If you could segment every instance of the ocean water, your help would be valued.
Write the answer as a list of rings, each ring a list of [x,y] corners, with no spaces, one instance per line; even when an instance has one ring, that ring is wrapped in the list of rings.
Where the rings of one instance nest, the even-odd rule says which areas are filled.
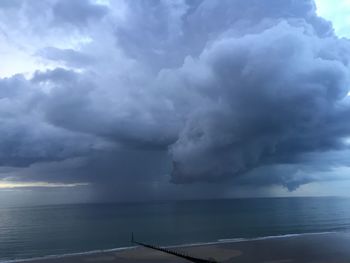
[[[0,208],[0,261],[84,252],[96,250],[104,250],[131,246],[130,241],[132,231],[137,240],[162,245],[176,245],[209,242],[215,242],[224,240],[310,233],[338,232],[350,230],[350,198],[270,198],[268,199],[245,199],[198,201],[181,201],[135,204],[91,204],[48,206],[17,208]]]

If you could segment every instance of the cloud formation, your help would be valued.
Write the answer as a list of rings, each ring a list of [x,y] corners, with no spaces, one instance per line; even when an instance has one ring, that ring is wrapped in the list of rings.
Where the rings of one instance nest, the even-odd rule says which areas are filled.
[[[96,185],[139,185],[152,191],[157,183],[169,187],[167,180],[177,184],[211,182],[231,180],[232,184],[267,185],[278,184],[293,190],[301,184],[323,179],[310,175],[325,165],[315,162],[318,158],[337,153],[346,153],[350,127],[348,119],[350,109],[348,96],[350,80],[349,70],[350,42],[335,35],[331,23],[316,15],[315,6],[312,0],[293,1],[250,0],[196,1],[82,1],[49,0],[36,3],[23,0],[0,4],[0,33],[8,44],[28,53],[38,67],[26,72],[0,79],[0,146],[0,165],[7,168],[1,177],[25,181],[90,182]],[[338,158],[327,169],[349,164],[343,158]],[[42,172],[35,172],[37,167],[46,167]],[[38,17],[34,11],[39,9],[43,15]],[[21,16],[23,23],[16,21]]]
[[[196,110],[188,120],[177,141],[171,148],[175,163],[174,180],[212,180],[243,173],[257,166],[268,163],[290,162],[307,152],[331,150],[342,147],[342,140],[347,136],[349,129],[346,120],[348,113],[347,104],[344,100],[348,93],[349,81],[347,61],[340,59],[344,54],[339,51],[334,54],[328,52],[329,48],[337,45],[336,40],[327,38],[323,39],[308,32],[303,28],[296,28],[283,22],[258,34],[247,35],[240,38],[227,37],[222,39],[203,52],[197,60],[188,60],[184,66],[185,76],[187,69],[192,71],[198,68],[207,72],[205,81],[188,84],[204,99],[203,105],[196,105]]]

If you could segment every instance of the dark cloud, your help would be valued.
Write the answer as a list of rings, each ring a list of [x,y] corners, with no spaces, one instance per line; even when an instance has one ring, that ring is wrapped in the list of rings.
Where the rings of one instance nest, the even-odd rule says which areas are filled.
[[[10,78],[0,79],[1,103],[0,124],[1,122],[0,134],[1,138],[0,143],[0,161],[1,165],[6,166],[10,165],[15,166],[25,166],[39,161],[64,159],[73,156],[85,154],[95,147],[98,142],[93,136],[69,131],[62,128],[51,125],[43,120],[39,105],[48,98],[43,91],[39,90],[35,84],[28,81],[21,75],[16,75]],[[61,81],[64,81],[63,75],[60,70],[56,70]],[[34,79],[44,78],[43,74],[37,74]],[[68,82],[70,76],[66,76]],[[55,77],[52,73],[51,78]]]
[[[189,66],[185,64],[179,78],[183,78],[187,70],[194,71],[205,68],[210,78],[201,83],[189,83],[205,100],[202,105],[197,105],[196,112],[189,118],[176,143],[171,147],[174,160],[174,180],[180,182],[202,180],[217,180],[221,178],[243,173],[266,162],[273,163],[288,162],[303,153],[313,151],[323,151],[343,147],[342,139],[349,133],[349,127],[343,118],[347,116],[348,106],[343,100],[347,94],[349,85],[348,64],[331,57],[323,55],[332,43],[339,41],[332,38],[323,39],[305,32],[305,28],[295,27],[283,22],[261,33],[248,36],[222,39],[203,52],[199,59],[188,61]]]
[[[28,28],[42,38],[49,32],[48,44],[37,49],[34,55],[48,63],[58,63],[50,69],[37,71],[30,78],[19,75],[0,80],[1,121],[0,138],[0,165],[14,167],[11,173],[4,173],[1,177],[25,181],[76,182],[89,182],[107,196],[127,196],[132,188],[163,198],[169,193],[175,194],[180,184],[197,182],[196,186],[181,186],[184,192],[199,194],[200,190],[214,196],[217,191],[225,192],[234,185],[281,185],[292,191],[302,184],[332,178],[315,176],[313,172],[348,164],[344,157],[348,148],[346,141],[350,133],[348,92],[350,83],[349,74],[350,42],[335,36],[331,24],[316,15],[315,4],[310,0],[167,1],[110,1],[108,6],[92,1],[62,1],[46,1],[40,5],[45,13],[46,28],[35,19]],[[74,41],[70,46],[54,45],[52,33],[62,27]],[[331,155],[335,156],[329,166],[323,164]]]
[[[9,8],[15,8],[21,5],[21,1],[19,0],[4,0],[0,2],[0,8],[6,9]]]
[[[97,4],[93,3],[93,1],[87,0],[78,0],[74,1],[66,0],[60,0],[55,3],[52,9],[53,14],[55,23],[61,24],[62,23],[71,24],[75,26],[82,26],[86,25],[90,21],[96,19],[101,19],[108,11],[107,7]]]
[[[188,56],[198,56],[206,46],[220,38],[224,34],[230,33],[235,36],[241,36],[250,33],[257,33],[272,26],[281,21],[287,21],[291,24],[308,26],[320,36],[330,36],[334,34],[330,23],[315,15],[316,8],[314,2],[309,0],[293,1],[289,0],[285,1],[234,0],[213,1],[209,0],[201,1],[131,1],[125,11],[129,23],[123,23],[117,26],[117,41],[128,55],[144,62],[158,69],[179,66],[183,63],[184,58]]]
[[[154,148],[163,150],[177,139],[178,121],[175,116],[168,116],[175,112],[166,109],[165,101],[157,100],[157,96],[153,97],[154,93],[143,96],[143,91],[133,91],[120,95],[112,89],[115,87],[108,87],[112,93],[110,97],[106,97],[104,87],[101,88],[95,80],[96,75],[87,76],[87,75],[67,70],[61,68],[44,72],[37,72],[33,77],[32,81],[41,85],[47,85],[51,86],[50,94],[46,97],[44,101],[40,104],[47,120],[54,125],[73,131],[99,136],[118,143],[122,145],[129,146],[133,148],[150,149]],[[128,102],[126,105],[124,99]]]
[[[88,55],[72,49],[60,49],[52,47],[48,47],[43,49],[38,52],[38,55],[50,60],[57,61],[61,62],[68,66],[79,67],[85,67],[90,64],[94,63],[94,59]]]

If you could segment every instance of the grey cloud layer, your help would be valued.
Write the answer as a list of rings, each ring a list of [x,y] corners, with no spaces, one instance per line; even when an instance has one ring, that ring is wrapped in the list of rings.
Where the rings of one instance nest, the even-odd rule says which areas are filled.
[[[349,136],[350,128],[348,123],[349,103],[347,97],[350,81],[349,71],[350,41],[335,37],[330,23],[316,16],[314,3],[308,0],[298,1],[245,0],[225,1],[111,1],[109,6],[89,1],[44,1],[38,6],[43,9],[46,28],[35,19],[23,29],[3,18],[0,25],[7,30],[41,29],[32,33],[34,38],[52,36],[52,32],[80,35],[88,40],[78,48],[62,48],[52,45],[37,49],[35,55],[42,59],[61,64],[55,69],[36,72],[29,81],[20,75],[0,80],[1,110],[0,164],[7,166],[20,166],[51,161],[59,162],[80,157],[84,159],[77,169],[41,180],[74,181],[90,181],[100,185],[109,182],[124,182],[128,185],[135,180],[147,184],[151,190],[157,180],[164,183],[164,175],[171,174],[171,181],[177,183],[200,182],[215,182],[230,178],[240,184],[280,184],[293,190],[300,184],[322,179],[296,173],[300,167],[308,167],[314,172],[318,165],[310,165],[309,153],[317,159],[318,154],[346,150],[345,139]],[[28,1],[19,1],[17,5],[4,3],[1,12],[21,13],[29,21],[33,14]],[[331,165],[348,165],[342,157]],[[27,179],[39,180],[41,175],[29,174]],[[145,167],[136,171],[133,166]]]

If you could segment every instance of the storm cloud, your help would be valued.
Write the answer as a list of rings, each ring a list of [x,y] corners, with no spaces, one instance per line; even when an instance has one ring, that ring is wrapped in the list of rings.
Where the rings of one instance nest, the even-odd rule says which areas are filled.
[[[30,54],[39,68],[0,78],[0,164],[3,168],[0,177],[8,180],[58,182],[89,182],[98,188],[115,187],[126,191],[133,186],[151,192],[163,187],[162,194],[174,184],[213,182],[202,189],[215,188],[217,183],[230,181],[229,185],[281,185],[291,190],[311,181],[337,180],[336,176],[314,176],[324,170],[349,165],[346,157],[350,132],[349,112],[350,58],[350,41],[336,36],[331,23],[317,16],[315,4],[312,0],[296,0],[151,1],[63,1],[49,0],[38,3],[24,0],[0,4],[0,37],[12,47]],[[37,16],[35,9],[41,10],[42,15]]]

